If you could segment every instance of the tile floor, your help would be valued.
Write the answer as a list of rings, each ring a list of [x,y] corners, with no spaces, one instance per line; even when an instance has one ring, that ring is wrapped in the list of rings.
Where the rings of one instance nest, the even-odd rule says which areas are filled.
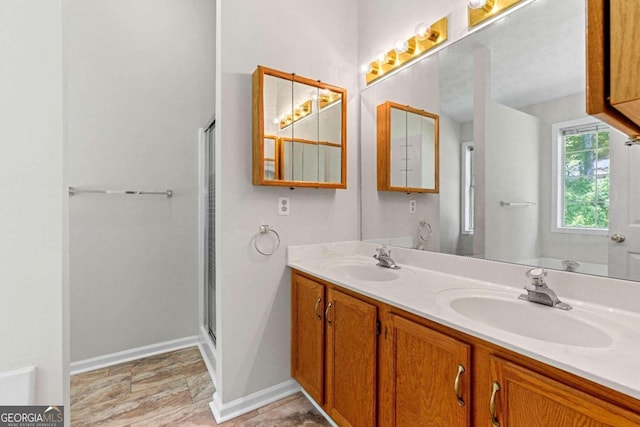
[[[217,426],[210,412],[209,405],[214,389],[203,360],[197,347],[191,347],[72,376],[71,381],[71,426],[90,426],[101,425],[129,427],[155,426]],[[300,392],[220,425],[225,427],[230,426],[262,427],[329,426],[327,422]]]

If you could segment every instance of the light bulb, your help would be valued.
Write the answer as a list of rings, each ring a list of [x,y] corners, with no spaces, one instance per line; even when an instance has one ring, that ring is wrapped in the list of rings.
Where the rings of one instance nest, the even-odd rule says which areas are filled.
[[[370,64],[363,64],[360,69],[362,73],[370,73],[372,68]]]
[[[403,39],[397,39],[394,44],[394,48],[396,52],[400,54],[405,52],[408,50],[409,46],[408,41]]]
[[[382,51],[378,51],[375,56],[375,60],[380,64],[382,64],[386,62],[386,53]]]
[[[486,6],[487,2],[487,0],[468,0],[468,7],[472,9],[478,9],[483,8]]]
[[[281,119],[277,117],[273,119],[273,123],[275,124],[279,124],[281,120]]]
[[[311,100],[315,102],[315,100],[316,102],[318,98],[318,94],[314,92],[314,93],[311,94]]]
[[[416,27],[415,32],[416,39],[420,40],[420,41],[424,40],[428,37],[431,32],[430,27],[423,23],[421,23]]]

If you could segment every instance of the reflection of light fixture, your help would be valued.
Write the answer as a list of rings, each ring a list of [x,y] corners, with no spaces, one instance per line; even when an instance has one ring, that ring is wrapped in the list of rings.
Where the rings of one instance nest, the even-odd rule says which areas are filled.
[[[379,66],[388,65],[393,65],[395,62],[396,58],[395,51],[390,51],[387,53],[380,51],[378,52],[377,52],[375,56],[375,60],[378,64]]]
[[[468,22],[469,28],[473,27],[488,19],[495,17],[511,7],[522,1],[523,0],[468,0]]]
[[[427,37],[427,33],[430,32],[430,27],[423,23],[421,23],[416,27],[415,31],[415,35],[416,39],[421,41],[426,39]]]
[[[421,24],[416,27],[415,35],[407,39],[400,38],[395,41],[393,49],[389,50],[388,52],[380,51],[375,54],[374,59],[370,64],[362,67],[362,70],[365,74],[367,85],[388,73],[399,68],[405,64],[412,62],[443,42],[447,40],[447,32],[448,22],[446,16],[430,26]],[[487,0],[490,1],[499,1],[497,0]]]
[[[323,110],[322,109],[336,102],[341,99],[341,94],[325,89],[320,91],[318,100],[319,104],[319,109]]]
[[[468,7],[471,9],[481,9],[490,10],[493,8],[494,4],[493,0],[468,0]]]
[[[294,108],[292,112],[284,115],[279,121],[280,125],[280,129],[284,129],[284,128],[305,117],[311,114],[312,108],[312,100],[307,100],[295,108]]]
[[[415,32],[415,40],[422,41],[429,39],[433,42],[437,41],[439,37],[439,33],[431,29],[432,28],[423,23],[421,23],[416,27]]]
[[[394,48],[397,53],[403,53],[407,51],[408,49],[408,41],[403,39],[397,39],[394,44]]]
[[[415,51],[416,47],[416,41],[413,37],[407,40],[401,39],[397,39],[394,44],[394,48],[395,52],[399,55],[405,53],[412,55]]]

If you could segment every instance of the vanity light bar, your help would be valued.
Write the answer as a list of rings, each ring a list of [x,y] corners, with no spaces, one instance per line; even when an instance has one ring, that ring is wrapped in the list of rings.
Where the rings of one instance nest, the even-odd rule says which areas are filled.
[[[399,39],[395,44],[394,48],[386,53],[382,52],[378,53],[375,60],[368,65],[365,71],[366,84],[369,84],[389,73],[408,63],[412,62],[423,55],[430,50],[446,41],[448,36],[448,19],[445,17],[428,27],[419,25],[416,31],[416,35],[406,40]]]
[[[521,2],[523,0],[486,0],[482,1],[474,0],[469,0],[468,5],[468,23],[469,29],[481,23],[502,13],[512,7]]]
[[[284,116],[280,121],[280,129],[284,129],[285,127],[289,126],[293,123],[311,114],[312,108],[312,100],[308,100],[297,107],[290,113]]]

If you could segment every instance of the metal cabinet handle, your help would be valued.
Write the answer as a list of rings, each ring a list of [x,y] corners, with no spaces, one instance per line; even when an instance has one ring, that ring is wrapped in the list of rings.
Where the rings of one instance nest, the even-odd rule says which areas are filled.
[[[322,314],[318,312],[318,308],[322,300],[321,296],[320,298],[319,296],[315,305],[315,313],[318,319],[320,320],[322,316],[320,315]]]
[[[325,317],[327,320],[328,325],[332,325],[332,322],[329,316],[329,313],[332,307],[332,303],[330,301],[325,312]]]
[[[625,241],[626,239],[627,238],[623,235],[618,233],[615,233],[609,238],[613,241],[617,243],[621,243]]]
[[[496,415],[496,404],[495,400],[497,392],[500,390],[500,386],[495,380],[492,384],[492,392],[489,404],[490,418],[491,416],[491,423],[493,427],[499,427],[500,425]]]
[[[454,386],[454,390],[457,400],[458,405],[462,407],[466,404],[460,393],[460,383],[461,375],[465,372],[465,368],[460,364],[458,364],[456,378],[455,376]]]

